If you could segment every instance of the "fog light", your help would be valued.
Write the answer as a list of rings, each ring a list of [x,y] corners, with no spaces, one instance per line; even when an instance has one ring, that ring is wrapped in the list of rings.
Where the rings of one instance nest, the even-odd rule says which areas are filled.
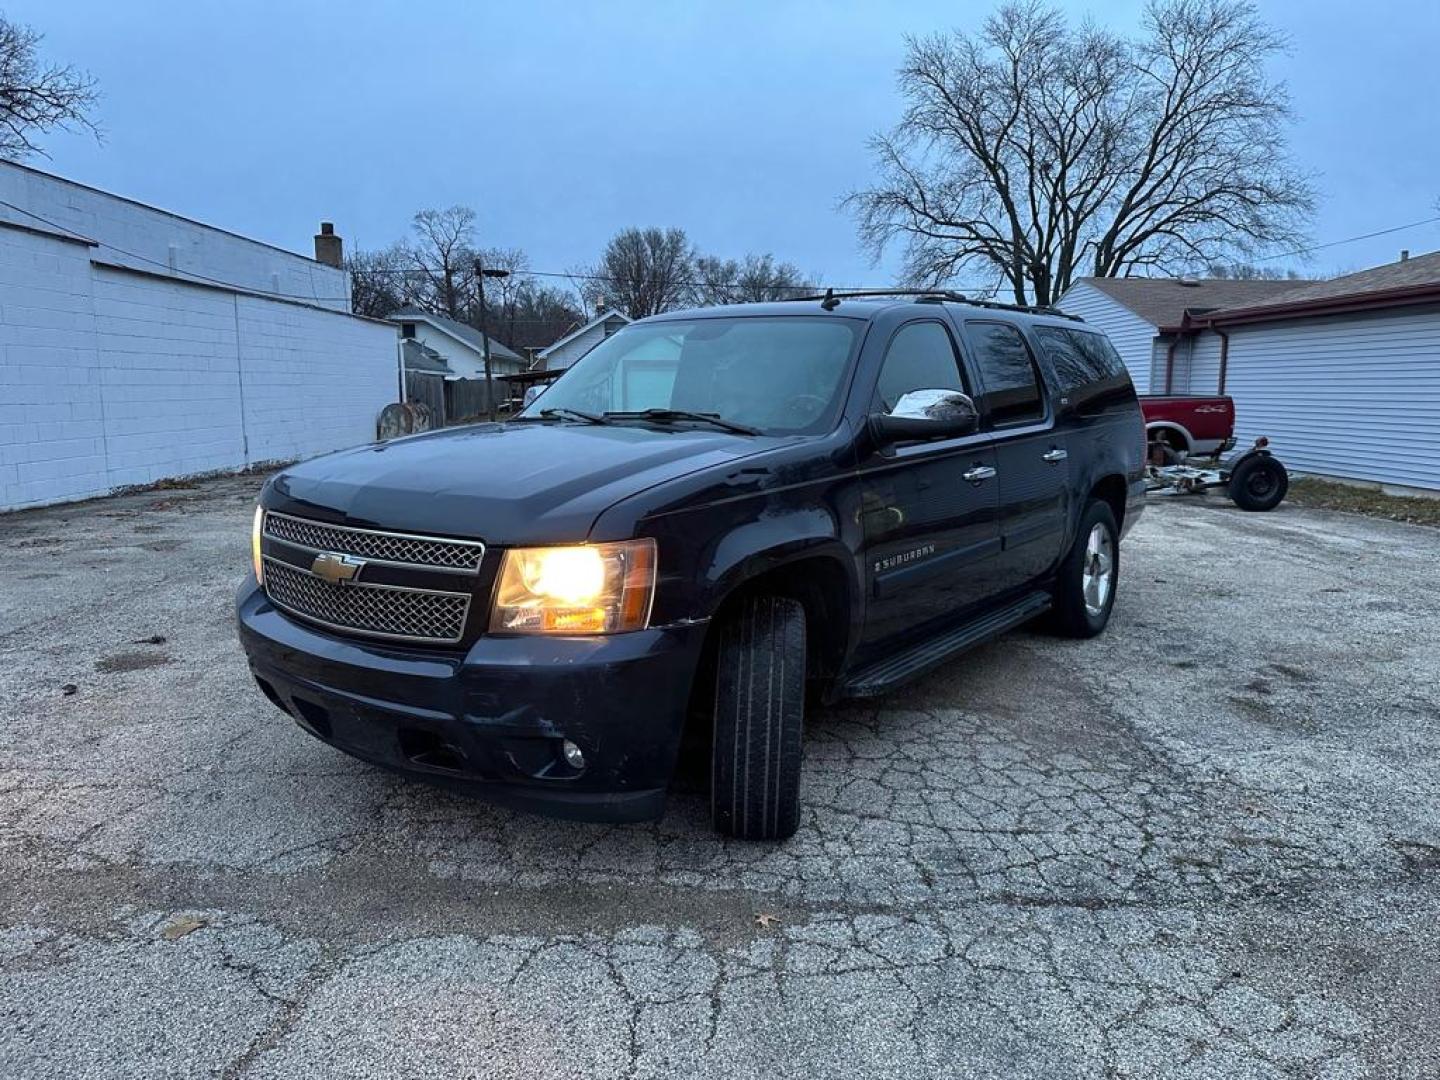
[[[572,768],[579,771],[584,769],[586,763],[582,750],[573,742],[567,739],[562,742],[562,753],[567,764]]]

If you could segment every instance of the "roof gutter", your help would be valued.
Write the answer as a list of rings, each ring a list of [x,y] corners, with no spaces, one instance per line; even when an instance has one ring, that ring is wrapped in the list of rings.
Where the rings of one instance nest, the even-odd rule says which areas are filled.
[[[1162,332],[1192,334],[1204,329],[1214,329],[1219,325],[1254,324],[1325,315],[1353,313],[1440,302],[1440,281],[1430,283],[1280,304],[1223,310],[1194,321],[1186,314],[1178,326],[1161,328]]]

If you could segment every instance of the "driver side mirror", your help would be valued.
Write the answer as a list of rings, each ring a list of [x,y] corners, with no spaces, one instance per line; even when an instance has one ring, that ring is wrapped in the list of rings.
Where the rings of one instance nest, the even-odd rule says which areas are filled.
[[[960,391],[940,389],[919,389],[904,393],[889,412],[873,414],[870,418],[871,432],[882,446],[904,441],[922,441],[963,436],[978,431],[980,415],[972,398]]]

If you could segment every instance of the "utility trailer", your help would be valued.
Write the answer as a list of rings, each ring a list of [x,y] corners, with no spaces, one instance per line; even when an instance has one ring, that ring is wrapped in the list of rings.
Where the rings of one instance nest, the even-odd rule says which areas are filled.
[[[1147,492],[1168,496],[1199,494],[1215,488],[1224,488],[1231,499],[1243,510],[1258,512],[1270,511],[1279,505],[1288,490],[1288,473],[1284,466],[1269,450],[1267,437],[1259,437],[1253,446],[1221,462],[1218,451],[1212,456],[1197,459],[1186,453],[1153,452],[1147,466]]]

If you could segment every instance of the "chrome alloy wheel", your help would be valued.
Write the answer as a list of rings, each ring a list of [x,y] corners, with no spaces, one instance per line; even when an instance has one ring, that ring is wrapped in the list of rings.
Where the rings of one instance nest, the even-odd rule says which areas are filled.
[[[1087,613],[1093,617],[1103,613],[1110,596],[1114,580],[1114,542],[1110,532],[1102,523],[1095,523],[1088,536],[1082,568],[1082,589]]]

